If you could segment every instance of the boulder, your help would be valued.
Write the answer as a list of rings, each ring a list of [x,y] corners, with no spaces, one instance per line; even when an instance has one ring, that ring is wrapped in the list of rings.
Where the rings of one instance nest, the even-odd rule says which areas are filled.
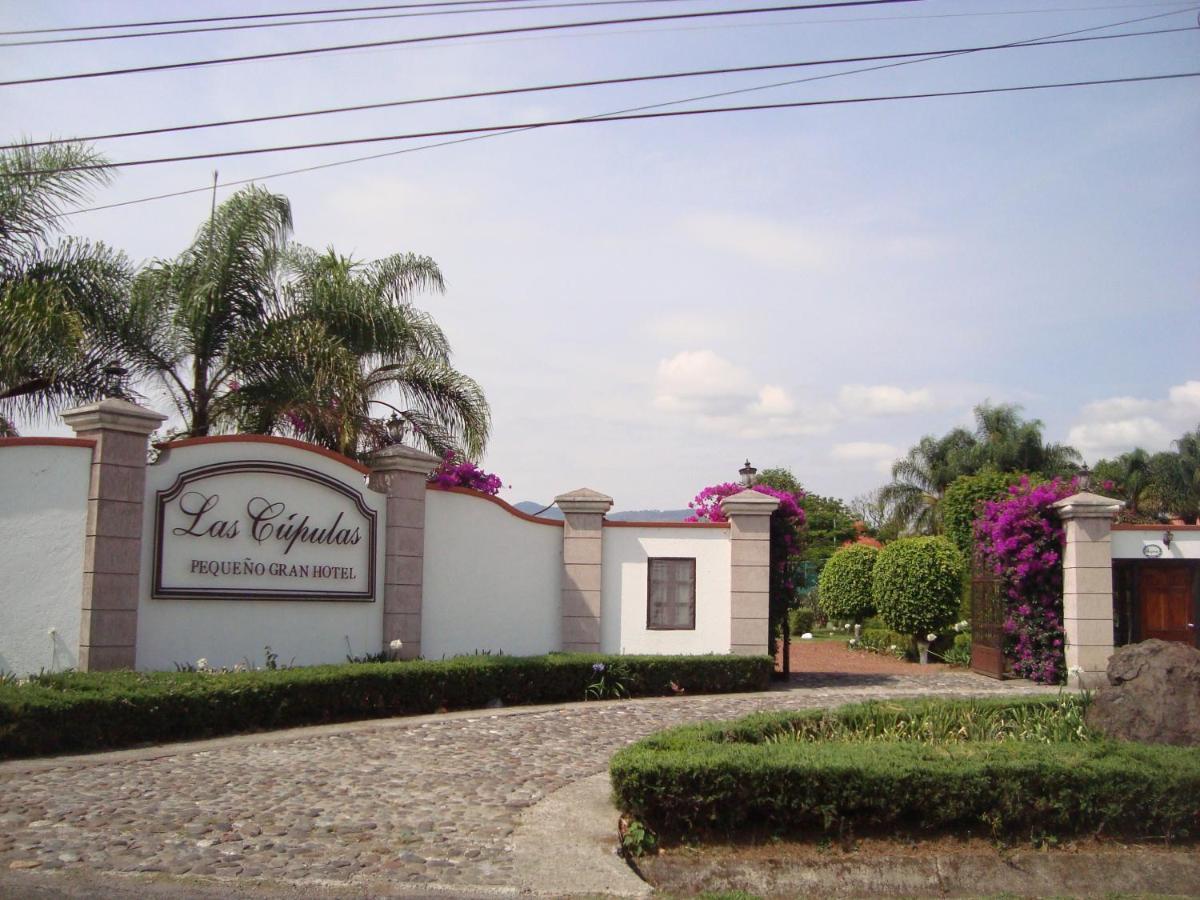
[[[1191,746],[1200,746],[1200,650],[1181,643],[1153,639],[1118,648],[1110,659],[1107,669],[1108,684],[1097,691],[1087,715],[1087,724],[1111,738],[1149,743]]]

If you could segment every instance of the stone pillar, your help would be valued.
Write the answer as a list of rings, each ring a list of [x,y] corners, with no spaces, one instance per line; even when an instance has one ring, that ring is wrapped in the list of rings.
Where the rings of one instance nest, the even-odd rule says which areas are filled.
[[[64,412],[61,417],[81,438],[94,440],[85,534],[83,584],[78,664],[80,671],[100,671],[135,667],[143,516],[148,437],[167,417],[124,400],[110,398]]]
[[[555,503],[564,513],[562,602],[561,607],[561,647],[563,651],[596,653],[600,651],[601,633],[600,627],[601,615],[602,531],[604,514],[612,507],[613,499],[596,491],[583,488],[555,498]]]
[[[392,445],[373,455],[369,461],[370,473],[368,483],[370,488],[386,495],[385,564],[384,568],[382,650],[391,653],[391,642],[399,639],[403,645],[397,656],[404,659],[417,658],[421,652],[421,628],[426,484],[428,475],[438,467],[441,461],[433,455],[402,445]]]
[[[1096,688],[1106,683],[1106,667],[1113,650],[1113,610],[1111,528],[1114,515],[1124,506],[1123,502],[1084,491],[1065,498],[1053,504],[1065,526],[1065,543],[1063,561],[1063,590],[1065,653],[1069,685],[1073,687]]]
[[[731,618],[730,651],[738,656],[770,654],[769,616],[770,548],[770,515],[778,506],[778,499],[752,490],[745,490],[722,500],[720,504],[722,511],[730,521],[731,555]]]

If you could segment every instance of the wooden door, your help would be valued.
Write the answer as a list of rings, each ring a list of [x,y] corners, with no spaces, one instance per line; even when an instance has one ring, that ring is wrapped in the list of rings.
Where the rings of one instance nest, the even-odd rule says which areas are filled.
[[[1140,571],[1139,586],[1141,613],[1141,634],[1143,639],[1159,639],[1194,644],[1196,631],[1193,617],[1192,568],[1183,566],[1159,566],[1147,565]]]

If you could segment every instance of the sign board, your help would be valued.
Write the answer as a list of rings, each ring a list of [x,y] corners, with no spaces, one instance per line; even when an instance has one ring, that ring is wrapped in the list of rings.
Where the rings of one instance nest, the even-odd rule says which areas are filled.
[[[281,599],[368,601],[375,600],[377,513],[365,504],[361,491],[330,476],[300,466],[270,461],[248,460],[214,464],[181,472],[169,488],[156,493],[153,596],[165,598]]]

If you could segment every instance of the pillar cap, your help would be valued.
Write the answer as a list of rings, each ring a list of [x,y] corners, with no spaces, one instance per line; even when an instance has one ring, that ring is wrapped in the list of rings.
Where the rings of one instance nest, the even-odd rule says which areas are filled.
[[[394,444],[383,449],[370,456],[367,462],[370,469],[375,472],[383,472],[398,471],[411,472],[426,476],[438,468],[442,460],[436,456],[418,449],[399,444]]]
[[[612,498],[600,492],[587,488],[581,488],[556,497],[554,503],[565,513],[590,513],[603,515],[611,508],[614,502]]]
[[[770,515],[779,505],[779,499],[751,489],[746,489],[728,497],[723,498],[720,502],[720,507],[723,513],[728,517],[740,515]]]
[[[120,398],[107,398],[100,401],[71,409],[60,414],[63,421],[76,432],[99,430],[116,431],[147,435],[155,431],[168,417]]]
[[[1052,504],[1062,519],[1067,520],[1079,518],[1112,518],[1127,504],[1123,501],[1088,492],[1080,492],[1059,500]]]

